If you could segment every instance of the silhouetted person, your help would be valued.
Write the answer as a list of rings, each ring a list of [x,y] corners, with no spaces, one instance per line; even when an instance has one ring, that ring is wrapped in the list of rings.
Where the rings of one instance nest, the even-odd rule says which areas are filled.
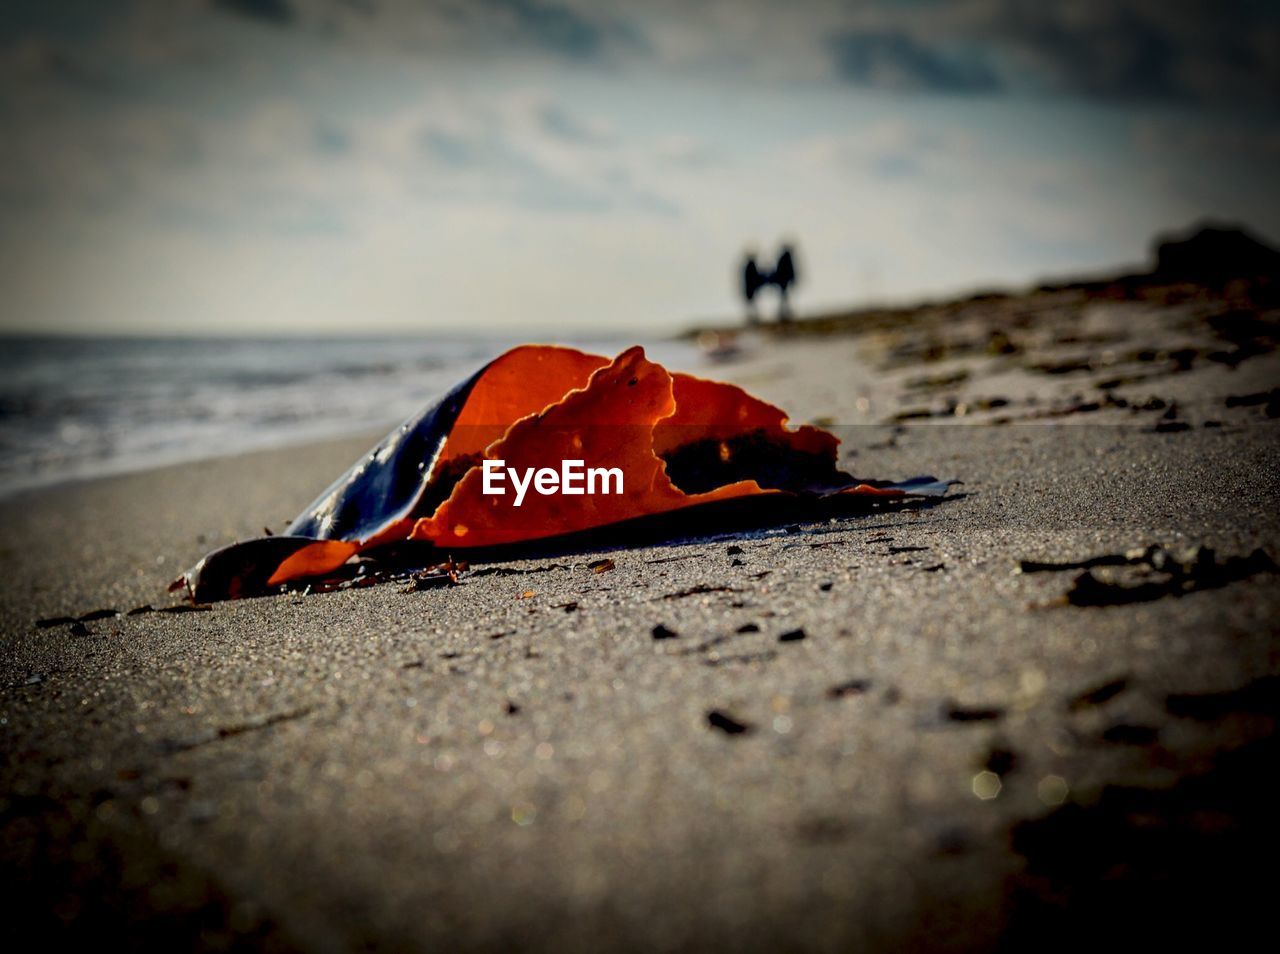
[[[792,252],[790,245],[782,245],[779,256],[770,281],[778,288],[780,296],[778,318],[779,322],[787,322],[792,318],[788,301],[788,294],[790,286],[796,283],[797,277]]]
[[[778,322],[790,322],[792,317],[788,297],[791,286],[798,282],[792,247],[787,243],[780,247],[777,262],[771,271],[763,270],[758,263],[754,254],[749,252],[743,263],[742,278],[742,292],[746,303],[748,324],[756,324],[759,320],[756,298],[762,288],[769,285],[775,286],[779,293]]]
[[[758,291],[768,282],[768,278],[762,274],[753,254],[748,254],[743,266],[742,279],[742,292],[746,303],[748,324],[757,324],[759,320],[759,315],[755,301]]]

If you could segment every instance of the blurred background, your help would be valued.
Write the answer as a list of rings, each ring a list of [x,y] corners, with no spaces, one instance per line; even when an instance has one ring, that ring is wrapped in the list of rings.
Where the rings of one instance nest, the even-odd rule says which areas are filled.
[[[1141,263],[1153,234],[1209,217],[1245,223],[1266,240],[1280,239],[1280,6],[1266,0],[1169,3],[1164,0],[900,0],[611,4],[586,0],[10,0],[0,5],[0,332],[12,335],[131,336],[133,341],[5,339],[0,487],[119,459],[125,444],[245,446],[244,435],[302,431],[358,405],[351,420],[405,413],[463,365],[515,339],[656,339],[697,320],[739,317],[742,255],[795,242],[801,279],[792,302],[798,314],[874,302],[896,302]],[[205,347],[213,391],[192,396],[191,350],[154,338],[277,336],[276,349]],[[319,415],[307,374],[336,367],[353,372]],[[337,335],[366,338],[364,349],[291,350],[287,341]],[[369,344],[381,335],[428,336],[432,347]],[[137,402],[118,419],[100,419],[131,387]]]

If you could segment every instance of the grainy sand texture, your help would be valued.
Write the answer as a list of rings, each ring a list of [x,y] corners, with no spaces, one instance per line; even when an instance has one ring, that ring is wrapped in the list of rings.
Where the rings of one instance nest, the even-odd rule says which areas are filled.
[[[741,339],[737,359],[706,369],[841,435],[845,467],[863,477],[894,480],[927,473],[963,481],[939,504],[643,546],[473,565],[451,586],[412,592],[402,583],[222,603],[181,613],[128,611],[171,605],[164,584],[212,547],[282,526],[378,435],[33,491],[0,503],[3,655],[1,814],[6,934],[170,950],[238,946],[315,950],[903,950],[1048,949],[1212,938],[1220,950],[1265,921],[1275,879],[1255,873],[1274,857],[1277,689],[1277,403],[1274,311],[1234,312],[1229,290],[1110,295],[1076,288],[851,317]],[[1034,563],[1100,563],[1053,571]]]

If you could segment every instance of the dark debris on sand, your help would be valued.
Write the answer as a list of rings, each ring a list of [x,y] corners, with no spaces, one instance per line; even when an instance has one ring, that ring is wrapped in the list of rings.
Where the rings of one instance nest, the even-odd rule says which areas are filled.
[[[943,704],[943,716],[950,721],[960,723],[991,722],[1002,719],[1006,713],[1003,708],[992,706],[962,706],[950,701]]]
[[[752,730],[752,726],[735,718],[722,710],[716,709],[707,713],[707,722],[710,727],[729,735],[739,735],[748,733]]]
[[[1121,694],[1129,686],[1129,679],[1126,675],[1108,681],[1083,692],[1071,700],[1067,707],[1071,710],[1077,711],[1102,705]]]
[[[1080,560],[1051,563],[1023,560],[1018,567],[1021,573],[1058,572],[1083,569],[1061,600],[1069,605],[1101,607],[1153,601],[1165,597],[1178,597],[1203,590],[1215,589],[1259,575],[1269,575],[1280,572],[1280,568],[1266,551],[1259,548],[1244,556],[1228,556],[1220,559],[1212,548],[1202,546],[1173,550],[1153,545],[1120,553],[1104,554]]]
[[[1278,566],[1264,550],[1258,549],[1245,556],[1233,556],[1218,560],[1212,549],[1202,546],[1174,553],[1157,547],[1148,548],[1143,557],[1126,568],[1108,572],[1088,570],[1078,576],[1065,596],[1067,602],[1075,606],[1108,606],[1151,601],[1168,596],[1180,597],[1197,591],[1220,588],[1260,574],[1275,574]]]

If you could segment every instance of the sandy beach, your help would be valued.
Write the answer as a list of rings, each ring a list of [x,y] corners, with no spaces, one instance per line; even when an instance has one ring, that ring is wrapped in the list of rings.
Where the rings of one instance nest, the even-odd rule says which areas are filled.
[[[174,604],[164,585],[211,548],[285,524],[379,435],[241,456],[23,493],[0,503],[1,558],[4,932],[165,947],[347,949],[982,949],[1188,939],[1212,929],[1220,946],[1265,917],[1264,885],[1244,872],[1275,845],[1274,781],[1279,592],[1265,562],[1277,555],[1276,354],[1222,330],[1219,300],[1113,300],[1067,291],[950,304],[846,327],[744,339],[736,360],[703,369],[838,433],[847,470],[877,480],[927,474],[963,481],[939,504],[657,545],[475,565],[452,587],[408,592],[403,584],[226,602],[188,612],[128,612]],[[1168,549],[1121,566],[1038,571],[1022,562],[1074,563],[1154,546]],[[1161,559],[1186,568],[1173,585]]]

